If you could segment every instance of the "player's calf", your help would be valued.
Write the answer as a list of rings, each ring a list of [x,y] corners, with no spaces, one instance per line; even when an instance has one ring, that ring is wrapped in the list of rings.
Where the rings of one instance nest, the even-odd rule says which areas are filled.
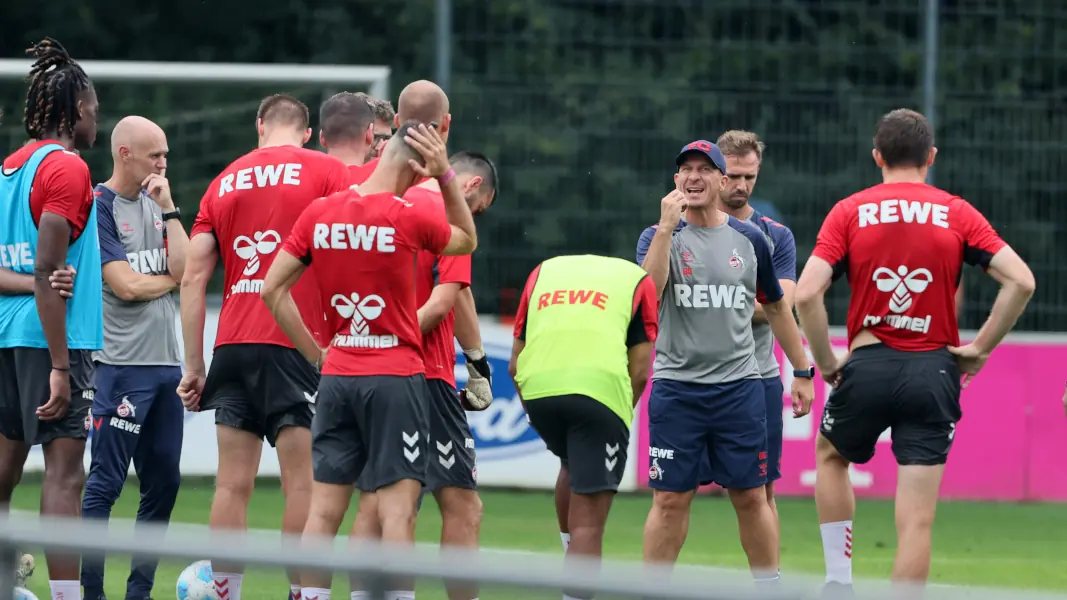
[[[434,496],[441,512],[442,520],[441,545],[468,548],[478,548],[483,505],[476,490],[454,487],[445,487],[435,491]],[[478,596],[478,588],[474,586],[448,584],[446,588],[450,600],[476,600]]]
[[[895,508],[898,548],[892,574],[893,583],[908,584],[924,584],[928,578],[931,558],[931,540],[939,489],[945,465],[908,465],[899,467]]]
[[[561,540],[565,554],[568,549],[570,542],[570,531],[568,523],[569,506],[571,493],[570,489],[571,483],[570,474],[565,461],[561,461],[561,465],[554,491],[554,501],[560,533]]]
[[[42,488],[41,509],[42,516],[79,517],[81,510],[81,498],[85,479],[84,464],[85,439],[59,438],[44,444],[45,472]],[[49,573],[50,585],[53,589],[53,598],[60,592],[75,597],[81,593],[80,576],[80,557],[76,555],[45,553]]]
[[[778,542],[775,520],[768,504],[765,487],[761,486],[748,489],[727,489],[728,494],[737,516],[741,544],[747,556],[752,573],[758,582],[773,581],[778,579],[777,551]]]
[[[275,444],[278,453],[282,488],[285,501],[285,507],[281,529],[283,533],[300,535],[305,528],[310,508],[313,473],[311,451],[311,433],[308,427],[288,426],[281,429],[277,434]],[[288,572],[291,586],[290,590],[291,596],[300,597],[300,574],[291,568]]]
[[[0,435],[0,510],[6,511],[9,507],[13,492],[21,480],[25,463],[30,447],[23,442],[9,439]]]

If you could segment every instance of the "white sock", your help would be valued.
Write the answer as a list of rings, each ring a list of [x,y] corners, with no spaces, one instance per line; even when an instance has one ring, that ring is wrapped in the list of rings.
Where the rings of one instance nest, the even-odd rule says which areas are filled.
[[[853,522],[850,520],[830,523],[825,523],[820,525],[826,569],[826,582],[835,582],[846,584],[852,584],[852,570]]]
[[[331,590],[319,588],[302,588],[302,597],[306,600],[330,600]]]
[[[766,572],[768,571],[761,572],[753,571],[752,575],[756,584],[777,584],[780,580],[780,571],[773,572]]]
[[[223,600],[240,600],[243,575],[239,574],[219,572],[214,572],[213,576],[217,595]]]
[[[415,600],[415,593],[414,589],[409,591],[390,591],[386,592],[385,596],[385,600]]]
[[[52,600],[81,600],[81,590],[80,581],[56,580],[50,580],[49,583]]]
[[[302,600],[302,589],[300,585],[296,584],[290,584],[291,597],[297,600]]]
[[[569,548],[570,542],[571,537],[569,533],[560,532],[560,536],[563,546],[565,554]]]
[[[369,592],[365,591],[353,591],[350,595],[350,600],[370,600]]]

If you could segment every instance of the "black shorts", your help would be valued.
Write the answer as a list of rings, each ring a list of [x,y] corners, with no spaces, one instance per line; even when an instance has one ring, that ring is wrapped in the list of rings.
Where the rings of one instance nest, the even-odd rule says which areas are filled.
[[[625,470],[629,440],[629,426],[610,409],[602,403],[590,397],[574,394],[533,399],[525,403],[531,426],[536,430],[551,452],[561,459],[562,465],[570,472],[572,493],[591,494],[606,491],[617,491]]]
[[[323,376],[318,393],[317,408],[312,427],[312,455],[315,482],[356,486],[362,491],[371,492],[405,479],[413,479],[425,484],[428,461],[429,415],[429,400],[425,377],[421,374],[413,376]]]
[[[319,380],[318,371],[296,349],[270,344],[232,344],[216,347],[205,384],[200,410],[215,410],[215,424],[243,430],[265,439],[274,447],[279,431],[290,426],[310,428]]]
[[[432,492],[447,487],[452,487],[476,490],[476,457],[473,437],[467,419],[466,413],[461,404],[457,390],[447,382],[439,379],[429,379],[427,383],[429,398],[429,424],[431,457],[427,470],[426,488]]]
[[[957,421],[961,418],[960,395],[960,373],[954,357],[945,349],[923,352],[903,352],[879,344],[859,348],[853,351],[842,372],[842,384],[829,395],[821,420],[820,431],[846,460],[859,464],[867,463],[874,455],[876,443],[880,435],[888,428],[892,429],[892,449],[899,465],[940,465],[945,463],[953,441]]]
[[[52,370],[52,360],[48,349],[36,348],[0,348],[0,435],[10,440],[23,442],[29,445],[42,445],[59,438],[86,439],[91,422],[89,414],[95,393],[94,364],[89,350],[71,350],[69,358],[70,364],[71,402],[66,416],[57,421],[41,421],[36,414],[36,410],[50,399],[51,392],[49,380]]]

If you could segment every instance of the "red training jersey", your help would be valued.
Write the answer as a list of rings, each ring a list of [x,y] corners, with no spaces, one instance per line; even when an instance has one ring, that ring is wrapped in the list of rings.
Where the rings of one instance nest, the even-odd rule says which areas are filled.
[[[627,349],[645,342],[655,342],[658,336],[659,320],[658,312],[659,306],[659,294],[651,277],[646,275],[639,283],[634,293],[632,314],[627,333],[626,342]],[[514,324],[513,335],[515,339],[525,341],[526,337],[527,318],[531,302],[531,298],[542,266],[539,264],[530,274],[524,286]]]
[[[867,329],[885,345],[903,351],[919,352],[960,344],[954,299],[964,262],[986,268],[994,255],[1006,245],[982,214],[962,198],[923,183],[892,183],[877,185],[857,193],[837,203],[825,219],[812,254],[834,266],[834,278],[846,273],[852,291],[847,320],[849,344],[861,330]]]
[[[315,201],[301,216],[282,248],[320,273],[316,284],[321,302],[327,306],[327,330],[332,339],[322,371],[324,375],[360,376],[379,375],[411,376],[424,373],[421,347],[422,337],[417,318],[416,287],[416,259],[420,250],[440,254],[450,241],[451,230],[442,207],[425,202],[413,202],[385,193],[364,196],[353,189]]]
[[[442,256],[426,251],[419,253],[417,260],[417,271],[416,294],[417,306],[422,307],[429,299],[435,286],[446,284],[458,284],[461,290],[471,285],[472,271],[471,255],[451,256]],[[427,379],[438,379],[449,383],[452,387],[456,387],[455,372],[456,356],[454,336],[455,312],[451,309],[442,321],[423,336],[423,354]],[[404,197],[407,201],[431,203],[444,208],[442,193],[423,188],[413,187],[408,190]]]
[[[362,165],[352,165],[348,166],[350,177],[349,183],[352,185],[359,185],[365,182],[370,175],[375,169],[378,163],[378,159],[374,159]]]
[[[295,146],[277,146],[254,150],[231,163],[210,185],[202,200],[190,237],[205,233],[214,234],[224,269],[224,293],[215,346],[246,343],[269,344],[292,347],[292,343],[278,325],[260,296],[264,279],[278,250],[301,214],[314,200],[348,188],[348,170],[340,160],[320,152]],[[317,292],[314,273],[308,271],[292,289],[292,295],[312,335],[323,345],[328,339],[325,330],[325,311]]]
[[[77,238],[85,229],[93,206],[93,195],[89,167],[78,154],[68,151],[57,151],[49,154],[41,162],[35,175],[29,201],[34,224],[39,224],[42,213],[49,212],[63,217],[70,223],[72,240]],[[17,150],[3,161],[4,172],[10,172],[22,167],[35,151],[45,145],[60,143],[54,140],[44,140],[28,144]]]

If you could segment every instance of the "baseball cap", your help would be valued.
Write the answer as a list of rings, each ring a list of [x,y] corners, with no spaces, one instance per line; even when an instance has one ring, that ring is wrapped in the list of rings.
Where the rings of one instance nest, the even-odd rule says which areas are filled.
[[[679,153],[676,159],[676,165],[680,166],[685,161],[688,154],[695,152],[707,157],[715,167],[725,174],[727,170],[724,156],[716,144],[710,142],[705,140],[696,140],[684,146]]]

